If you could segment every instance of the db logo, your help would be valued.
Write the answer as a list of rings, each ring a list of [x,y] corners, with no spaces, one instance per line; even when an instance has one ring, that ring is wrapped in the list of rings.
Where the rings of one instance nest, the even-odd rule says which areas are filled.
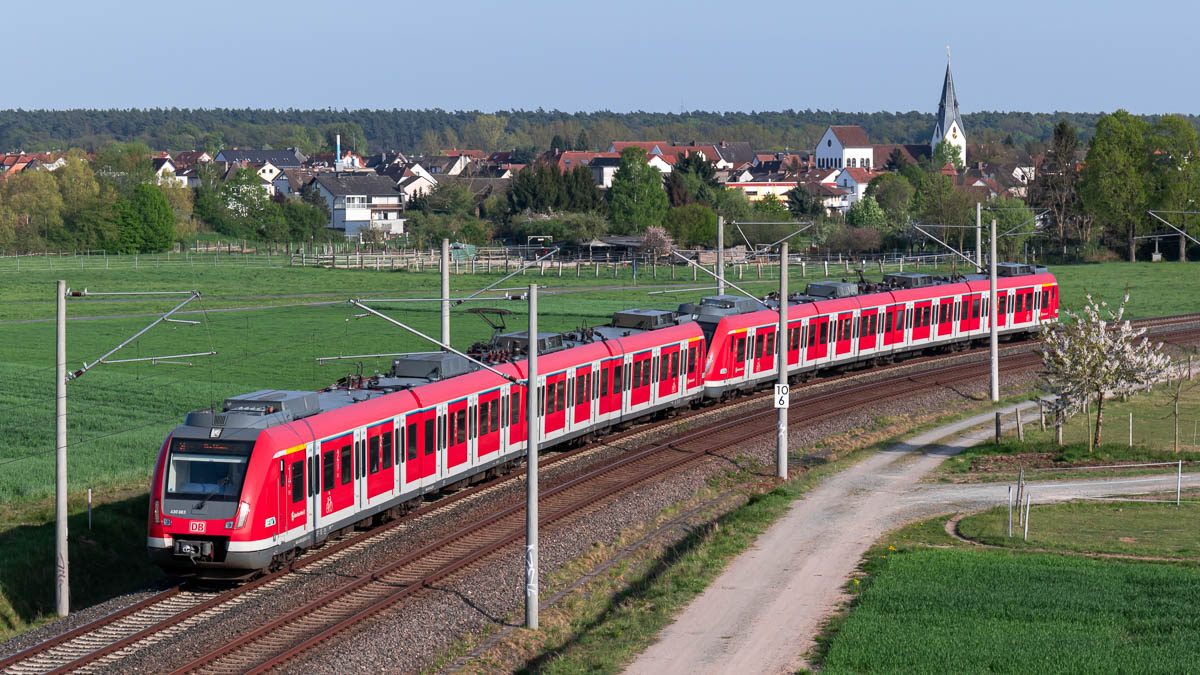
[[[204,521],[194,521],[189,524],[189,530],[192,532],[196,532],[200,533],[204,532],[205,526]]]

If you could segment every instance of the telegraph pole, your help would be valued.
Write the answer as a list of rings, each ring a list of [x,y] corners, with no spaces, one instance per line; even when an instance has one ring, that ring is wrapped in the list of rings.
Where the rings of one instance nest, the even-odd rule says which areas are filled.
[[[443,344],[450,344],[450,294],[449,271],[449,239],[443,239],[441,246],[441,263],[440,267],[441,277],[441,340]]]
[[[55,502],[56,532],[56,612],[61,616],[68,616],[70,607],[68,546],[67,473],[67,398],[66,384],[67,380],[66,357],[66,289],[64,280],[57,280],[57,318],[56,322],[57,344],[56,387],[56,498]]]
[[[717,272],[718,294],[722,296],[725,292],[725,286],[724,273],[725,269],[724,260],[724,218],[718,215],[717,257]]]
[[[992,218],[990,234],[990,273],[989,296],[990,351],[990,392],[992,403],[999,402],[998,336],[997,297],[997,243],[996,220]]]
[[[982,236],[981,213],[981,202],[976,202],[976,223],[975,234],[976,250],[975,261],[977,265],[982,265]]]
[[[788,286],[787,270],[788,260],[788,245],[785,241],[781,244],[780,257],[779,323],[776,341],[778,357],[778,386],[785,387],[788,382],[787,372]],[[788,409],[782,406],[778,411],[777,456],[777,476],[782,479],[786,479],[788,474],[788,432],[787,428],[788,416]]]
[[[538,410],[537,357],[538,346],[537,337],[537,284],[531,284],[528,291],[529,311],[526,409],[527,425],[527,512],[526,589],[525,593],[526,607],[526,628],[538,630],[538,441]]]

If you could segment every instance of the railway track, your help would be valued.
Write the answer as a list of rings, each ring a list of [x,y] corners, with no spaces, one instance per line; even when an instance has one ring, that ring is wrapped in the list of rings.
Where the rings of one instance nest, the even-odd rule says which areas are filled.
[[[391,607],[418,590],[514,543],[523,536],[523,503],[504,508],[495,516],[521,520],[518,527],[490,520],[459,531],[383,568],[331,591],[323,600],[331,608],[319,618],[313,606],[300,609],[230,644],[242,654],[212,652],[184,667],[181,672],[229,663],[236,672],[275,667],[333,636],[362,619]],[[181,586],[170,588],[111,614],[18,653],[0,659],[0,671],[15,673],[69,672],[94,669],[149,640],[158,641],[219,614],[275,584],[291,572],[325,561],[327,565],[386,534],[401,523],[436,511],[523,475],[522,470],[450,495],[365,534],[358,534],[304,555],[287,568],[219,593],[193,591]],[[641,482],[773,430],[776,411],[768,407],[728,421],[716,423],[637,450],[600,469],[583,474],[543,493],[543,524],[550,525]],[[789,412],[789,423],[813,422],[861,406],[979,376],[979,362],[973,361],[841,387],[805,398]],[[1186,324],[1200,324],[1200,313],[1140,321],[1158,337],[1169,332],[1177,341],[1200,337],[1200,328],[1186,328]],[[720,410],[709,407],[605,437],[605,443]],[[1000,365],[1005,372],[1031,367],[1041,359],[1035,352],[1016,346],[1003,357]],[[874,370],[879,373],[947,358],[934,356],[911,358],[900,364]],[[563,461],[593,448],[589,446],[547,458],[544,467]],[[814,382],[823,385],[864,374],[853,371]],[[667,455],[670,461],[649,458]]]

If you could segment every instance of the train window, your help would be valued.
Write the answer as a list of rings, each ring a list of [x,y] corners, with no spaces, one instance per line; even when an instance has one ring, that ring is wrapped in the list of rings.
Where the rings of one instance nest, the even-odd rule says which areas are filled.
[[[510,423],[515,425],[520,417],[520,405],[521,395],[519,390],[517,390],[512,392],[510,397],[511,411],[509,419]]]
[[[813,347],[816,343],[816,330],[809,325],[804,325],[803,330],[807,337],[806,341],[802,336],[802,342],[806,342],[808,347]]]
[[[820,326],[819,333],[819,339],[818,341],[821,346],[827,344],[828,332],[828,322],[822,322]]]
[[[999,314],[1003,315],[1008,313],[1006,304],[1007,296],[1002,294],[998,298],[998,306]]]
[[[335,450],[330,450],[323,453],[322,458],[322,492],[332,489],[335,485]]]
[[[351,445],[346,445],[341,450],[340,483],[344,485],[350,482],[353,478],[353,469],[354,465]]]
[[[665,355],[661,357],[659,367],[659,375],[658,379],[661,381],[669,379],[669,358]]]
[[[671,373],[670,377],[677,378],[679,374],[679,361],[680,357],[679,352],[674,352],[671,356],[672,365],[671,366]]]
[[[971,303],[971,308],[972,318],[980,318],[980,302],[979,298],[974,298]]]
[[[892,332],[892,326],[893,322],[894,314],[893,312],[889,312],[886,316],[885,327],[884,332],[888,333]]]
[[[456,416],[457,422],[457,435],[456,433],[457,442],[461,443],[466,441],[467,423],[467,413],[466,408],[458,411]]]
[[[642,361],[635,361],[633,365],[633,379],[635,383],[640,383],[642,366]]]
[[[448,436],[446,440],[447,440],[447,445],[453,445],[456,443],[454,426],[455,414],[454,412],[450,412],[449,415],[450,420],[450,424],[447,432]]]
[[[615,365],[612,386],[613,384],[613,393],[616,394],[623,392],[623,364]]]
[[[873,313],[870,317],[870,334],[874,336],[878,334],[878,313]]]
[[[608,395],[608,370],[602,370],[600,376],[600,394],[602,397]]]
[[[800,327],[791,327],[789,334],[789,351],[794,351],[799,348],[800,332]]]
[[[393,450],[392,441],[393,437],[391,431],[386,431],[381,435],[382,449],[382,457],[383,469],[388,469],[392,467]]]
[[[481,436],[488,432],[490,408],[487,402],[482,402],[479,407],[479,431]]]
[[[565,407],[565,395],[566,383],[564,381],[558,383],[557,392],[557,398],[556,411],[562,411]]]
[[[292,462],[292,487],[291,491],[292,497],[292,503],[300,502],[304,497],[304,460]]]
[[[424,423],[424,454],[429,455],[434,453],[436,448],[436,436],[437,438],[436,422],[433,417],[428,417]]]
[[[746,358],[746,353],[745,346],[746,338],[742,336],[737,339],[736,354],[736,362],[744,362]]]
[[[382,462],[380,454],[381,446],[379,437],[376,436],[369,439],[368,465],[370,474],[378,473],[381,467]]]
[[[407,460],[416,460],[418,453],[418,428],[416,422],[408,424],[407,435]]]
[[[500,403],[499,399],[494,399],[486,406],[491,408],[489,432],[495,432],[499,430],[500,426]]]
[[[403,456],[402,452],[405,445],[405,427],[401,424],[398,429],[395,446],[395,464],[398,465],[401,463]]]
[[[643,369],[641,386],[645,387],[650,385],[652,376],[652,372],[651,364],[647,362]]]

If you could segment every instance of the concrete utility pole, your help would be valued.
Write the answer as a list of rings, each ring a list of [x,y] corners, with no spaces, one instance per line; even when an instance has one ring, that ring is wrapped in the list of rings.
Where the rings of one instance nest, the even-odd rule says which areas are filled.
[[[57,322],[56,407],[56,495],[55,506],[56,528],[56,566],[56,612],[61,616],[68,616],[70,609],[68,544],[67,475],[67,397],[66,385],[67,379],[66,358],[66,289],[64,280],[57,280]]]
[[[449,240],[443,238],[441,248],[441,263],[440,267],[441,277],[441,340],[443,344],[450,344],[450,294],[449,271]]]
[[[990,391],[991,399],[994,403],[999,401],[998,337],[997,298],[997,243],[996,220],[992,218],[990,234],[990,268],[989,301],[990,349]]]
[[[538,630],[538,444],[539,418],[538,414],[537,353],[537,284],[530,284],[528,293],[529,311],[526,410],[527,424],[527,520],[526,583],[526,628]]]
[[[976,224],[975,237],[976,247],[975,261],[977,265],[982,265],[982,236],[981,213],[981,202],[976,202]]]
[[[725,292],[725,284],[724,273],[725,269],[724,260],[724,218],[719,216],[718,221],[717,254],[717,272],[718,294],[722,296]]]
[[[778,378],[777,383],[781,386],[786,386],[788,382],[787,374],[788,316],[788,280],[787,276],[788,254],[788,245],[785,241],[781,244],[780,255],[779,325],[776,339],[778,358]],[[788,474],[788,408],[778,408],[777,456],[777,476],[782,479],[786,479]]]

